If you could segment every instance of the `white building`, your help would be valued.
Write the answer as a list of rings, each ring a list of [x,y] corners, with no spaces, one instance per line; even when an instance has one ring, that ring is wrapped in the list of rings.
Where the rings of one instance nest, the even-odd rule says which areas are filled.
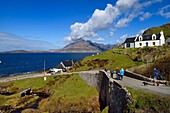
[[[152,47],[150,46],[161,46],[165,44],[165,38],[162,30],[159,34],[155,34],[143,35],[138,35],[135,37],[127,38],[124,43],[124,47],[127,48],[138,48],[148,46]]]

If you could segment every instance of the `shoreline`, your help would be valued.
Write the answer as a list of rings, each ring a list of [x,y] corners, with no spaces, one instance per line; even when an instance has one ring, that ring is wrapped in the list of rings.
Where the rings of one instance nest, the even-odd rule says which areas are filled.
[[[44,76],[44,72],[40,71],[42,72],[33,72],[20,74],[12,75],[8,76],[0,77],[0,83],[13,81],[16,80],[20,80],[26,78],[31,78],[32,76],[32,78],[36,76],[37,78],[39,76],[40,77]],[[45,74],[46,76],[46,71]]]

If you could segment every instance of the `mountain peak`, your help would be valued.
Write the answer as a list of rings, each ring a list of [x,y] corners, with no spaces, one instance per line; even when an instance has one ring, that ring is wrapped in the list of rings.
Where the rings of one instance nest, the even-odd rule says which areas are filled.
[[[109,44],[107,45],[94,43],[89,40],[87,41],[82,38],[80,38],[75,40],[74,41],[74,42],[70,44],[69,44],[62,49],[60,49],[60,52],[100,52],[111,49],[117,45],[111,45]]]
[[[82,38],[78,38],[80,39],[75,39],[74,42],[82,41],[86,41]]]

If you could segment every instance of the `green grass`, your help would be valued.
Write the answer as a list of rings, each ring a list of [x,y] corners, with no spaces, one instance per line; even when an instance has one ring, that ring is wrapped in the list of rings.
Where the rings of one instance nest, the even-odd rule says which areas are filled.
[[[39,110],[37,111],[44,112],[93,112],[98,112],[99,110],[98,93],[96,89],[97,88],[90,87],[84,80],[80,78],[78,74],[74,74],[76,75],[64,75],[52,77],[47,77],[47,81],[44,81],[43,77],[19,80],[8,83],[1,83],[1,85],[5,87],[13,88],[16,90],[20,90],[15,94],[13,94],[9,96],[0,95],[0,107],[4,105],[8,105],[16,109],[22,108],[35,101],[40,98],[38,97],[40,96],[31,95],[33,96],[27,96],[20,98],[20,91],[26,88],[31,87],[34,91],[35,92],[43,92],[50,94],[49,98],[43,99],[41,101],[39,105]],[[9,108],[9,111],[5,111],[10,113],[10,109]]]
[[[74,75],[70,77],[59,87],[56,87],[55,89],[55,93],[53,95],[51,99],[56,99],[64,97],[64,99],[71,102],[72,101],[81,101],[79,100],[83,97],[91,98],[93,96],[98,94],[97,90],[96,89],[91,87],[87,85],[88,84],[77,75]]]
[[[19,89],[24,89],[30,87],[33,89],[37,89],[42,88],[52,79],[55,77],[50,76],[46,78],[48,79],[45,81],[44,82],[44,77],[32,78],[26,79],[18,80],[14,82],[13,87],[17,87]]]
[[[108,50],[110,51],[106,51],[99,54],[100,55],[89,56],[85,58],[76,65],[75,68],[76,71],[86,70],[101,69],[105,69],[103,68],[110,69],[116,69],[116,67],[123,68],[128,68],[138,65],[127,55],[114,53],[113,50]]]
[[[138,90],[134,90],[131,88],[127,87],[128,91],[130,92],[132,97],[133,103],[132,103],[128,105],[128,109],[130,110],[130,113],[137,112],[147,112],[145,111],[149,110],[153,112],[161,112],[166,113],[170,112],[170,97],[165,97],[150,93]]]
[[[96,88],[91,87],[83,80],[79,77],[80,76],[76,74],[74,75],[65,75],[56,77],[55,80],[56,81],[53,85],[51,90],[49,91],[52,93],[49,99],[45,99],[41,101],[39,107],[40,111],[47,112],[72,112],[70,111],[75,112],[94,112],[99,111],[98,93],[96,89]]]

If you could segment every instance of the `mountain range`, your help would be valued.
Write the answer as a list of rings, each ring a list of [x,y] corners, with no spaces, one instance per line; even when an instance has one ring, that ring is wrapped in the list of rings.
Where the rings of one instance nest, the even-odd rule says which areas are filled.
[[[66,52],[64,53],[69,52],[76,53],[80,52],[78,53],[85,52],[83,53],[87,52],[89,53],[90,52],[102,52],[113,48],[118,45],[114,44],[108,44],[106,45],[102,44],[94,43],[88,40],[87,41],[81,38],[74,41],[74,42],[67,45],[63,48],[61,49],[43,50],[18,50],[6,51],[2,53],[39,53],[54,52],[62,53]]]
[[[113,48],[118,45],[114,44],[108,44],[106,45],[102,44],[94,43],[88,40],[87,41],[81,38],[76,40],[75,40],[73,43],[69,44],[63,48],[58,51],[61,52],[102,52]]]

